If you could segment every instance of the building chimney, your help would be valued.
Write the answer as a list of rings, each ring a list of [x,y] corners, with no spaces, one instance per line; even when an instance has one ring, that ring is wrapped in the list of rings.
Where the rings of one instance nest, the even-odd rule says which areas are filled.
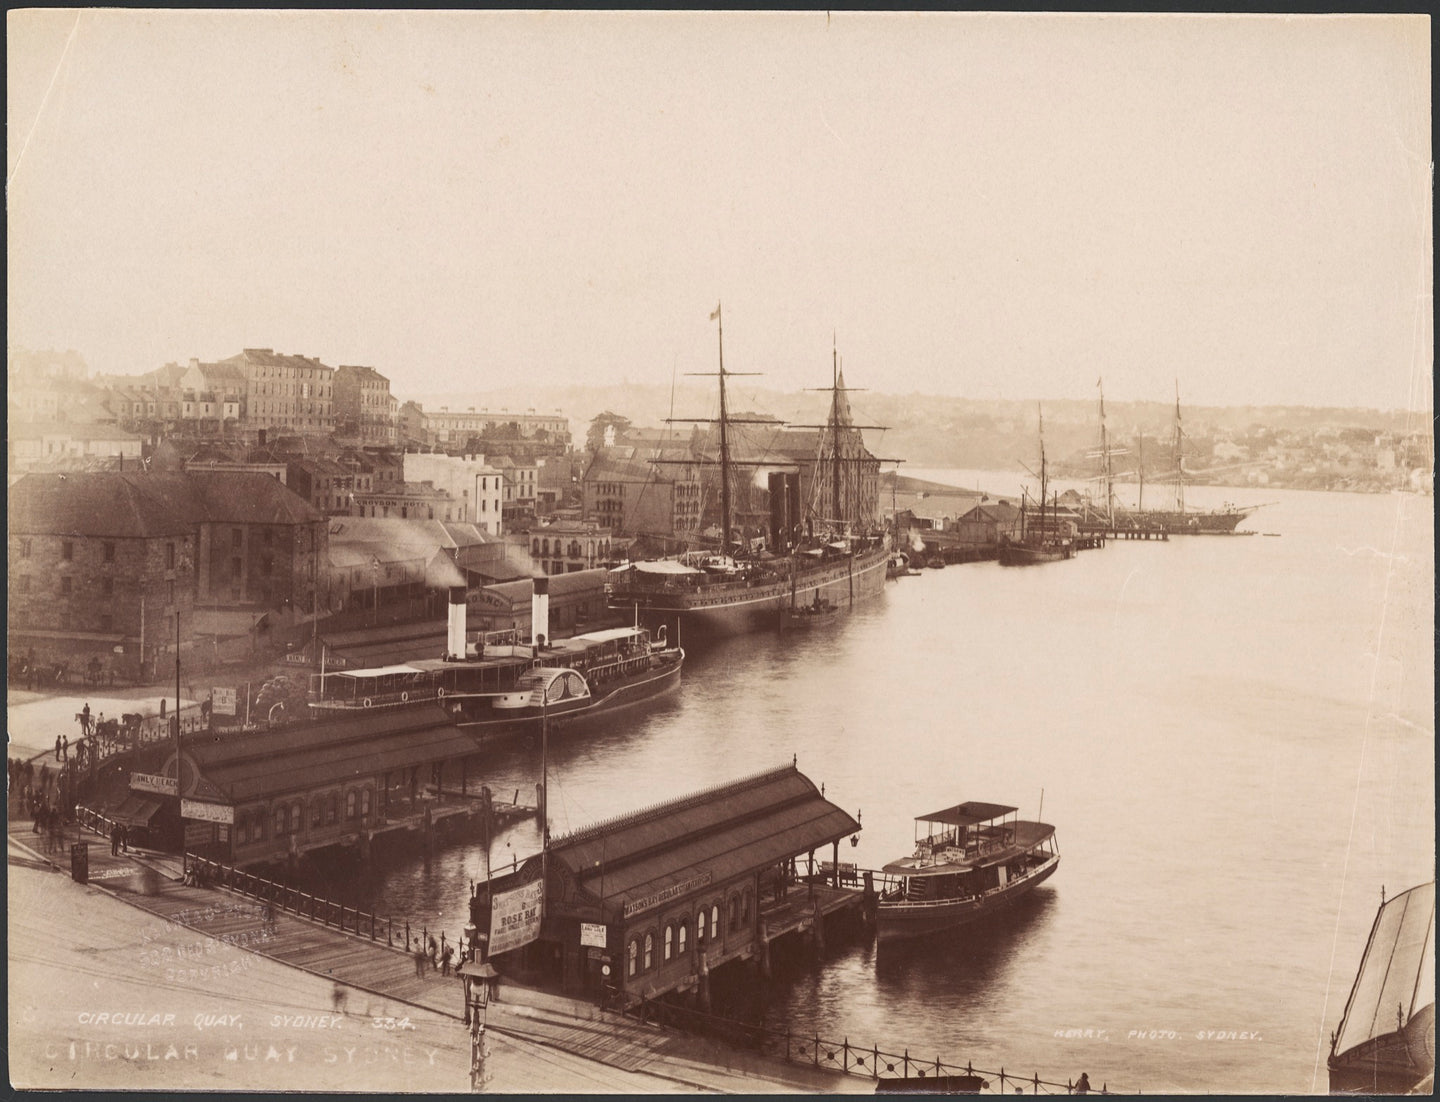
[[[548,586],[549,576],[539,575],[533,578],[532,613],[532,638],[537,648],[542,648],[549,643],[548,619],[549,601]]]
[[[447,654],[454,659],[464,659],[466,655],[466,586],[453,586],[448,589],[449,595],[447,630]]]

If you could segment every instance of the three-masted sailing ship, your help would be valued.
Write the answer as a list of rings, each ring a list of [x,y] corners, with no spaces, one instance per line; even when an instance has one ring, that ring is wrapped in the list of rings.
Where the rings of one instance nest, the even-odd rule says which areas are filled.
[[[723,360],[723,320],[718,306],[711,319],[718,322],[719,371],[698,373],[719,378],[719,417],[714,419],[671,418],[717,425],[720,478],[720,535],[718,549],[624,564],[612,571],[606,591],[610,607],[627,609],[648,620],[677,620],[683,632],[730,634],[774,628],[784,610],[828,602],[843,609],[884,592],[889,542],[865,513],[863,465],[881,462],[863,449],[862,427],[853,422],[837,355],[833,356],[830,412],[825,425],[789,427],[819,429],[817,452],[808,503],[799,504],[798,474],[783,469],[799,465],[780,456],[738,461],[731,456],[730,426],[749,422],[729,416],[727,379],[754,373],[728,371]],[[736,467],[758,467],[771,470],[771,526],[766,546],[760,551],[736,529],[732,505],[732,476]]]
[[[1116,511],[1116,522],[1122,525],[1165,529],[1174,534],[1233,534],[1238,525],[1258,509],[1259,505],[1240,507],[1228,504],[1219,509],[1209,510],[1187,509],[1185,501],[1185,482],[1195,474],[1186,470],[1184,464],[1184,435],[1177,380],[1172,448],[1174,490],[1174,509],[1144,509],[1142,496],[1139,509]],[[1143,471],[1141,486],[1143,495]]]

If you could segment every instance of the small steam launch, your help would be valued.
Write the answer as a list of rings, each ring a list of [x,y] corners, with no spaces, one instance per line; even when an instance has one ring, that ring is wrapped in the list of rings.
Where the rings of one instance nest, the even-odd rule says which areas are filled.
[[[441,657],[373,668],[335,671],[311,679],[309,704],[313,711],[324,713],[380,711],[440,706],[450,721],[482,743],[539,732],[542,720],[559,727],[643,702],[678,686],[684,658],[683,648],[669,643],[664,627],[655,632],[640,626],[608,629],[554,641],[550,635],[550,578],[542,573],[533,578],[530,639],[515,630],[486,633],[472,639],[467,629],[467,591],[464,585],[448,586],[445,654]]]

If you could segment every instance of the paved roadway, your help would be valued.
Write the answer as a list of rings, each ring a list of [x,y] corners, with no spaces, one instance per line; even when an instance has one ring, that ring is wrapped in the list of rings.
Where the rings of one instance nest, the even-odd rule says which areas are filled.
[[[469,1032],[456,1018],[327,980],[122,904],[94,886],[81,887],[48,867],[38,854],[12,837],[9,846],[9,1071],[12,1084],[21,1089],[183,1089],[468,1092]],[[675,1093],[675,1081],[618,1069],[536,1043],[490,1034],[491,1092]],[[126,871],[103,847],[92,846],[94,872]],[[249,902],[214,893],[220,906]]]
[[[54,743],[57,736],[64,736],[74,743],[81,735],[75,717],[88,701],[92,717],[98,721],[101,713],[108,719],[135,712],[150,716],[158,715],[161,697],[165,697],[167,713],[173,712],[175,701],[173,685],[167,694],[157,686],[126,689],[100,689],[88,694],[50,694],[10,688],[7,693],[7,730],[9,745],[7,756],[28,759],[48,753],[50,764],[54,765]],[[182,710],[193,710],[199,706],[197,701],[182,696]]]

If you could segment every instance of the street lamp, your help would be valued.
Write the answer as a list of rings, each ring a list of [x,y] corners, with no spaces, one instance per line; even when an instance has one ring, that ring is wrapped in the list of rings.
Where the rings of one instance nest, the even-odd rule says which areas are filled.
[[[492,983],[500,975],[489,962],[477,963],[471,961],[461,965],[457,970],[463,981],[465,1002],[463,1021],[470,1026],[471,1046],[471,1092],[483,1093],[487,1082],[491,1077],[485,1068],[489,1051],[485,1033],[485,1021],[488,1004],[492,996]]]

